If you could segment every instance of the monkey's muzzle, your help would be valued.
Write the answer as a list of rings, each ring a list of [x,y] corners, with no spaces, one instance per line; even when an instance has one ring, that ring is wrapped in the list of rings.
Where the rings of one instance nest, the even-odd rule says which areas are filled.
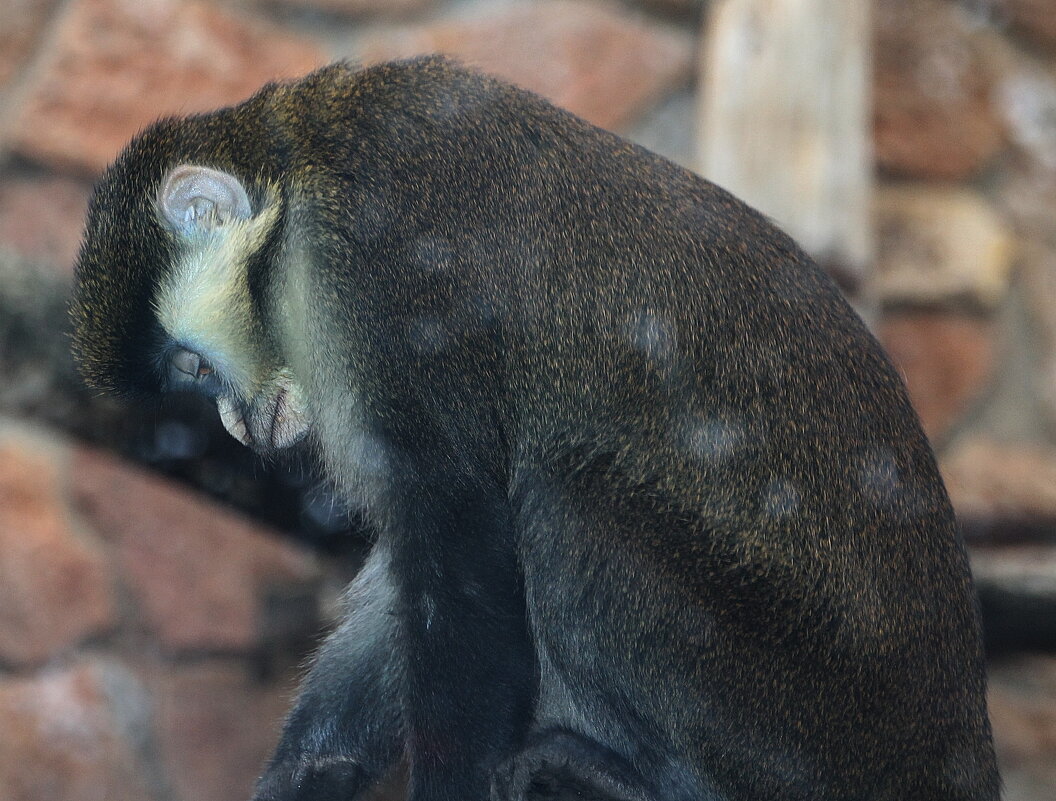
[[[217,396],[217,408],[224,427],[239,442],[259,452],[267,452],[286,448],[301,440],[308,432],[310,425],[298,387],[288,375],[281,374],[266,386],[265,390],[247,405],[228,395],[224,394]]]

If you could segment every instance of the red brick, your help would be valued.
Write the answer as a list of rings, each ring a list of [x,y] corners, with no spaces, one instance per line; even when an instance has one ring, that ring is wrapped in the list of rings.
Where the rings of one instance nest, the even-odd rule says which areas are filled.
[[[15,666],[39,664],[91,636],[115,626],[116,619],[110,573],[100,548],[73,530],[65,513],[65,501],[59,480],[61,452],[29,437],[6,433],[0,436],[0,661]]]
[[[105,799],[109,801],[149,801],[156,797],[145,781],[135,755],[134,724],[127,712],[136,694],[129,675],[118,666],[102,663],[91,663],[60,671],[50,671],[31,679],[0,679],[0,787],[5,801],[52,801],[82,799]],[[121,692],[120,703],[116,703],[115,690]]]
[[[58,25],[56,39],[29,89],[27,99],[14,126],[12,144],[21,154],[40,162],[92,172],[100,171],[117,153],[128,138],[145,125],[166,114],[191,113],[233,103],[253,93],[267,80],[300,75],[324,62],[323,52],[314,42],[263,25],[206,3],[175,0],[76,0]]]
[[[993,101],[994,80],[981,47],[958,5],[940,0],[879,0],[876,11],[877,24],[875,49],[874,124],[876,158],[881,167],[894,173],[935,178],[956,179],[974,174],[992,158],[1004,143],[1003,128]]]
[[[1051,0],[997,0],[997,5],[1001,12],[1006,15],[1015,29],[1023,33],[1025,37],[1042,46],[1056,50],[1056,7]]]
[[[0,246],[12,251],[27,259],[45,262],[70,271],[77,256],[90,189],[84,184],[66,179],[48,178],[37,180],[25,178],[6,179],[0,186]]]
[[[114,544],[118,568],[142,606],[145,622],[170,649],[240,651],[261,645],[264,600],[270,592],[288,592],[314,584],[318,571],[314,558],[201,495],[186,491],[163,479],[93,451],[80,451],[74,456],[73,489],[76,505],[99,534]]]
[[[968,315],[936,311],[920,311],[887,315],[880,325],[878,336],[907,383],[911,398],[927,433],[933,441],[940,440],[982,394],[992,377],[994,361],[993,327],[990,322]]]
[[[2,23],[0,27],[0,89],[13,78],[31,55],[56,4],[56,0],[5,0],[0,16]]]
[[[293,676],[278,682],[262,682],[248,673],[244,665],[225,661],[212,660],[203,664],[162,668],[156,665],[141,672],[144,683],[151,692],[157,739],[163,765],[178,798],[199,801],[226,801],[249,798],[253,787],[278,739],[281,723],[290,704],[293,690]]]
[[[96,531],[114,546],[118,568],[141,606],[144,621],[169,649],[239,651],[253,649],[261,643],[265,598],[272,592],[289,592],[312,583],[319,572],[312,556],[207,499],[100,453],[84,449],[74,456],[73,489],[76,504]]]

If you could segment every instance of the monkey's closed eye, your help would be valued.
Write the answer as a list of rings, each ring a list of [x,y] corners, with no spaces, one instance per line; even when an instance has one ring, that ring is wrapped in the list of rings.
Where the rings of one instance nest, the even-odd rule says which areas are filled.
[[[177,372],[193,379],[197,380],[213,374],[214,370],[211,364],[199,355],[193,352],[181,348],[174,351],[170,357],[170,363]]]

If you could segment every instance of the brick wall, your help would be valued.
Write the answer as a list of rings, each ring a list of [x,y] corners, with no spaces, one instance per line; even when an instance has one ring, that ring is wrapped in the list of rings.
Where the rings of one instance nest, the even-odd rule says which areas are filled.
[[[295,76],[337,57],[371,61],[441,49],[544,94],[693,168],[699,147],[697,95],[703,0],[228,0],[9,0],[0,7],[0,368],[0,638],[0,797],[14,801],[93,798],[209,801],[246,796],[293,688],[293,664],[349,568],[280,539],[273,531],[71,437],[71,432],[98,440],[127,435],[131,413],[82,393],[66,360],[62,308],[91,181],[133,132],[161,115],[201,110],[236,101],[269,79]],[[1009,799],[1050,799],[1056,786],[1056,660],[1043,652],[1056,638],[1030,615],[1056,604],[1056,2],[1052,0],[874,0],[875,261],[868,295],[876,310],[876,330],[900,367],[942,463],[983,584],[1008,604],[991,607],[993,630],[1037,650],[993,662],[991,704]],[[271,493],[253,482],[270,474],[252,466],[233,479],[193,443],[217,436],[204,422],[163,428],[150,415],[119,451],[180,473],[208,491],[258,511]]]

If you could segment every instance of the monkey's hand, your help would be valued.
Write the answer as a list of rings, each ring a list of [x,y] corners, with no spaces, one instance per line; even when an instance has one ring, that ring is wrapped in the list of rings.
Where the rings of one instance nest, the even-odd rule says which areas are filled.
[[[491,786],[491,801],[558,801],[562,799],[581,801],[656,801],[653,795],[646,791],[637,775],[624,759],[604,746],[580,735],[565,730],[552,730],[533,735],[526,746],[496,769]]]

